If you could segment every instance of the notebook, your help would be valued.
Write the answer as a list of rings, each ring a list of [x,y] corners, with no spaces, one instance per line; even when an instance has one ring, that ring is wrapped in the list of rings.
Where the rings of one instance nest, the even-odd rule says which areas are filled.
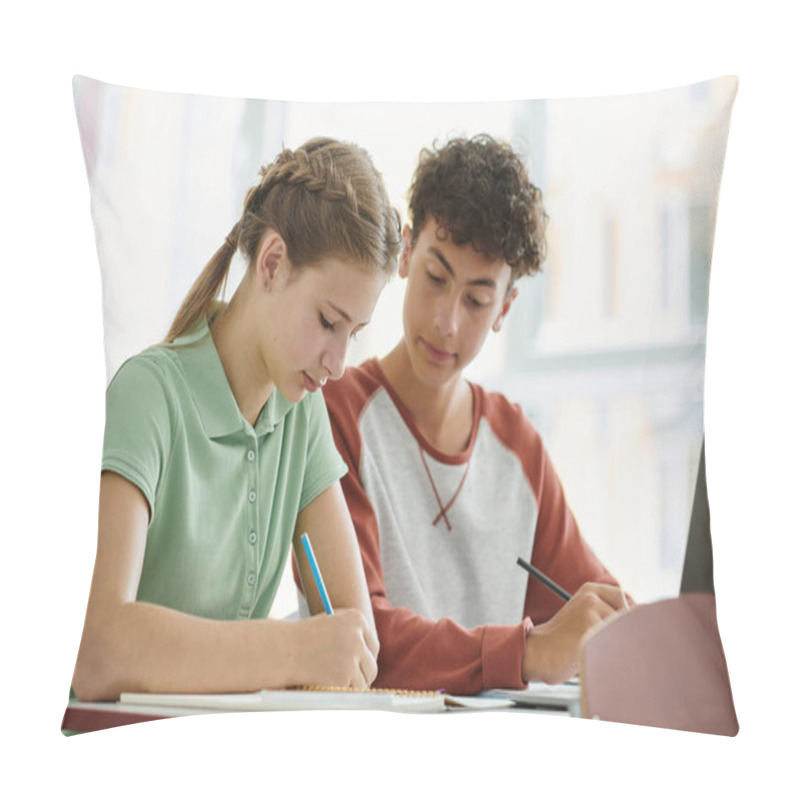
[[[356,690],[326,687],[305,687],[300,689],[282,690],[263,690],[251,693],[215,694],[171,694],[125,693],[121,695],[119,705],[157,711],[183,713],[183,710],[200,710],[210,712],[315,710],[385,710],[415,712],[437,712],[452,708],[485,709],[509,707],[515,703],[506,697],[459,697],[436,691],[391,690],[383,689]]]
[[[581,705],[580,684],[576,678],[566,682],[557,684],[548,684],[541,682],[530,682],[526,688],[518,690],[502,689],[483,692],[480,696],[490,698],[504,698],[519,707],[542,709],[567,713],[575,717],[581,717]]]

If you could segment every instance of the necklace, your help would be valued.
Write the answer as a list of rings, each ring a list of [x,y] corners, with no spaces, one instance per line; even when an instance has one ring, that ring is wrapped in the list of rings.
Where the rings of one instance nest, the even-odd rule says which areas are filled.
[[[440,510],[431,523],[435,527],[443,519],[449,532],[453,529],[447,515],[447,511],[449,511],[457,498],[465,482],[469,469],[471,459],[467,461],[465,468],[459,483],[453,494],[447,504],[443,505],[434,480],[426,461],[425,455],[421,444],[419,450],[423,465],[435,497]]]

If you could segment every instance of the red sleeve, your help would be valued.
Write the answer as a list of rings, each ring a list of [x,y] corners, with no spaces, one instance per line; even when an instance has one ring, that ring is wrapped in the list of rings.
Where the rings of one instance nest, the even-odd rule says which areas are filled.
[[[501,395],[486,395],[487,410],[486,414],[497,436],[511,449],[518,454],[538,503],[538,514],[531,563],[572,595],[584,582],[595,582],[614,584],[614,580],[582,537],[574,517],[567,503],[563,487],[539,434],[518,406],[512,404]],[[535,625],[547,621],[563,606],[564,601],[532,577],[528,583],[524,613]]]
[[[473,694],[489,688],[519,688],[523,687],[521,669],[526,634],[531,622],[525,621],[515,625],[490,625],[467,629],[450,619],[430,620],[401,607],[394,607],[387,598],[380,555],[380,538],[376,516],[359,478],[361,443],[358,422],[362,410],[380,384],[365,369],[350,369],[340,381],[326,386],[325,393],[335,442],[348,467],[348,472],[341,482],[357,534],[380,644],[376,687],[418,689],[443,689],[452,694]]]

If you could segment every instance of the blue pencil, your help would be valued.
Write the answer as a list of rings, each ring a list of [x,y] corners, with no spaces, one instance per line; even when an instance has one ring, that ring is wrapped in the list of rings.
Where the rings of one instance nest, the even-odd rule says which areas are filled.
[[[333,614],[333,610],[330,602],[324,582],[315,557],[307,532],[301,535],[301,540],[310,565],[313,576],[326,613],[327,614]]]

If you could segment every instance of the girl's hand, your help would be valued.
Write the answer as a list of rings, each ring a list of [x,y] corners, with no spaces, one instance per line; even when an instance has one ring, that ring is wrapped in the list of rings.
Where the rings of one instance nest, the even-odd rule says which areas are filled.
[[[307,685],[367,689],[377,677],[377,657],[379,645],[371,626],[361,612],[355,609],[334,610],[334,615],[321,614],[293,623],[295,639],[294,656],[296,660],[292,672],[296,677],[296,685],[301,686]]]

